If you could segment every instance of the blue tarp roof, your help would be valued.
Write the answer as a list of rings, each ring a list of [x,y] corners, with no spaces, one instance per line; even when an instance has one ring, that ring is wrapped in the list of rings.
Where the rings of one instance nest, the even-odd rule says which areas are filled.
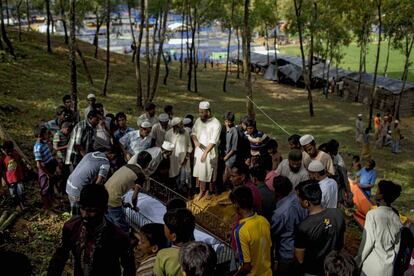
[[[401,80],[393,79],[387,77],[381,76],[377,76],[377,80],[376,83],[377,87],[378,87],[391,92],[393,94],[397,95],[401,93],[401,88],[402,90],[403,83]],[[365,73],[362,74],[361,82],[364,84],[368,85],[372,85],[374,76],[373,74]],[[347,77],[354,80],[355,81],[359,81],[359,74],[358,72],[354,72],[350,74]],[[414,89],[414,83],[406,82],[405,88],[404,91],[412,89]]]

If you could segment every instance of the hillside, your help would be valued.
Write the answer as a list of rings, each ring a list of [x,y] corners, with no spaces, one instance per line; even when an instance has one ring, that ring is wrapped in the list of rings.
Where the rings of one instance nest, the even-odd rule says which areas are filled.
[[[0,64],[0,123],[30,157],[33,143],[32,127],[41,120],[50,120],[53,116],[55,108],[60,105],[62,96],[69,93],[70,89],[68,51],[61,37],[53,37],[53,54],[47,54],[45,36],[35,33],[23,33],[23,42],[19,43],[12,32],[12,38],[18,54],[18,60]],[[354,125],[356,113],[367,114],[368,108],[360,104],[344,102],[336,97],[324,98],[319,91],[314,91],[315,118],[309,117],[306,94],[302,89],[263,81],[260,76],[254,76],[254,99],[258,106],[290,133],[312,133],[319,144],[335,137],[340,143],[343,156],[349,165],[352,154],[359,154],[360,150],[354,142]],[[199,69],[199,93],[187,92],[186,81],[178,79],[178,64],[173,64],[171,75],[167,86],[160,84],[160,90],[154,102],[161,108],[166,104],[173,104],[175,114],[182,116],[190,113],[196,116],[199,101],[205,99],[211,101],[213,113],[221,120],[225,111],[235,111],[238,120],[245,112],[245,101],[243,81],[236,79],[235,74],[231,74],[227,93],[222,93],[222,81],[224,76],[222,68]],[[114,113],[124,110],[129,116],[129,125],[136,127],[136,117],[141,113],[135,107],[135,71],[129,56],[112,54],[108,95],[105,99],[100,93],[103,83],[105,63],[104,52],[100,50],[98,59],[93,59],[93,47],[79,41],[79,45],[85,56],[95,84],[90,88],[80,63],[78,69],[80,109],[86,106],[86,95],[91,92],[96,94],[108,112]],[[28,186],[30,207],[12,231],[11,235],[13,242],[6,245],[12,248],[17,248],[29,254],[34,260],[36,272],[44,271],[59,234],[61,224],[67,217],[47,218],[38,212],[40,205],[36,184],[32,183]],[[396,202],[396,207],[413,218],[414,212],[412,204],[414,175],[413,147],[414,131],[414,118],[403,118],[402,123],[402,133],[406,138],[402,144],[402,154],[392,155],[389,148],[372,150],[376,160],[379,178],[391,179],[403,185],[403,196]],[[258,128],[277,138],[283,156],[287,157],[287,135],[283,132],[257,109]],[[7,200],[0,205],[0,210],[6,207]],[[2,198],[7,198],[7,191],[3,189]]]

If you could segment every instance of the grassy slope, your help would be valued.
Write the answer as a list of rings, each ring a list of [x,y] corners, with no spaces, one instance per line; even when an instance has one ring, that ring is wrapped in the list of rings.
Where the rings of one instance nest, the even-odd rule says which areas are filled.
[[[359,68],[359,57],[360,53],[359,48],[355,43],[353,43],[347,47],[343,48],[344,57],[339,67],[349,70],[358,72]],[[404,67],[405,59],[400,50],[392,49],[390,51],[390,56],[387,73],[389,77],[397,79],[401,79]],[[374,72],[377,47],[376,43],[371,43],[368,48],[367,61],[367,72]],[[383,75],[385,65],[387,50],[387,41],[382,42],[380,54],[380,58],[378,70],[379,74]],[[300,52],[299,45],[281,47],[280,51],[283,54],[295,55],[299,56]],[[408,77],[408,81],[414,82],[414,67],[411,66]],[[414,62],[414,55],[412,54],[410,59],[411,63]]]
[[[15,42],[18,52],[27,56],[11,64],[0,64],[0,105],[9,104],[17,107],[19,111],[9,114],[0,113],[2,123],[26,150],[31,151],[32,141],[31,128],[38,120],[52,118],[55,107],[60,104],[61,97],[69,91],[69,68],[66,49],[61,38],[56,38],[53,43],[54,53],[49,56],[45,51],[44,37],[38,34],[26,34],[22,43]],[[254,81],[254,99],[270,116],[291,133],[313,133],[319,143],[332,138],[338,139],[345,154],[356,154],[360,151],[353,142],[354,132],[354,116],[358,113],[367,113],[367,108],[359,104],[344,102],[336,98],[324,99],[316,90],[314,99],[316,116],[313,118],[309,117],[306,96],[302,90],[261,80],[259,76]],[[160,85],[160,91],[155,101],[160,107],[167,103],[174,105],[175,112],[180,115],[197,112],[197,101],[204,99],[210,100],[213,105],[213,112],[218,116],[229,110],[235,111],[238,118],[245,113],[245,103],[243,82],[235,79],[235,74],[231,75],[227,93],[221,93],[223,71],[209,69],[199,72],[199,94],[186,91],[186,82],[178,79],[178,66],[174,65],[168,86]],[[414,179],[414,160],[410,157],[414,151],[412,143],[414,119],[408,118],[402,121],[403,135],[407,137],[402,146],[403,154],[393,155],[387,150],[374,150],[374,156],[378,163],[379,177],[395,179],[404,186],[404,194],[399,202],[401,206],[408,208],[408,201],[414,190],[411,184]],[[113,59],[108,97],[99,99],[109,112],[126,111],[130,116],[130,124],[135,125],[135,119],[139,112],[134,108],[135,96],[135,73],[129,57],[118,55],[112,55]],[[99,95],[102,86],[104,73],[104,53],[100,52],[98,59],[92,58],[93,49],[88,45],[79,43],[86,56],[95,84],[90,88],[83,73],[83,67],[78,67],[80,99],[84,99],[86,94],[92,91]],[[258,111],[258,126],[278,139],[285,157],[287,152],[285,145],[286,136]],[[84,108],[86,101],[80,100],[80,107]]]
[[[61,103],[61,97],[70,90],[67,50],[61,38],[54,38],[53,43],[54,54],[46,54],[46,43],[43,35],[31,33],[23,36],[24,41],[20,44],[14,40],[18,53],[25,56],[12,63],[0,63],[0,122],[24,149],[30,153],[34,140],[30,130],[39,120],[52,118],[55,107]],[[306,95],[302,89],[276,84],[261,80],[259,76],[254,76],[254,98],[258,105],[276,121],[291,133],[313,133],[319,143],[335,138],[341,143],[341,150],[349,165],[350,154],[358,154],[360,151],[353,142],[355,113],[368,113],[367,107],[359,104],[344,102],[337,98],[324,99],[318,90],[314,92],[315,117],[309,118]],[[160,107],[168,103],[174,105],[175,113],[182,116],[189,113],[196,114],[198,101],[205,99],[212,101],[213,112],[219,117],[226,111],[233,110],[239,119],[245,112],[245,103],[243,82],[235,79],[235,74],[231,75],[227,93],[222,93],[221,88],[223,76],[223,71],[209,69],[199,72],[199,94],[186,92],[186,82],[178,79],[178,66],[174,64],[168,86],[160,85],[160,91],[155,101]],[[104,98],[99,96],[104,74],[104,52],[100,52],[99,59],[92,58],[93,50],[89,45],[79,43],[87,59],[95,84],[90,88],[83,73],[83,68],[79,67],[79,82],[80,98],[85,99],[86,94],[93,90],[109,112],[126,111],[130,116],[130,125],[135,126],[136,117],[139,112],[134,108],[135,98],[135,83],[134,70],[129,57],[114,54],[111,66],[112,75],[109,82],[108,97]],[[404,193],[395,205],[407,214],[411,215],[414,176],[414,162],[412,158],[414,151],[412,140],[414,136],[414,118],[407,118],[402,121],[403,133],[408,139],[403,142],[403,154],[392,155],[389,149],[374,150],[374,156],[377,161],[380,178],[390,178],[402,184]],[[258,127],[278,139],[283,156],[287,156],[286,135],[257,110]],[[38,271],[44,270],[48,258],[35,257],[39,263],[36,267]],[[13,112],[4,111],[4,106],[8,104],[16,108]],[[87,103],[83,100],[79,103],[82,109]],[[35,242],[37,235],[31,240]],[[46,251],[43,256],[49,256]],[[48,248],[49,253],[54,249]],[[53,238],[50,246],[53,247]]]

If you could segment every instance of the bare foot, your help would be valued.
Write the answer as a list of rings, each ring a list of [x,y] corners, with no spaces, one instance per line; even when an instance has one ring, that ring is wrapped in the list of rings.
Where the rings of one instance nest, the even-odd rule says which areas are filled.
[[[52,210],[48,209],[50,210],[45,210],[45,214],[51,216],[57,216],[57,213]]]
[[[225,201],[221,201],[217,204],[224,206],[230,205],[233,203],[229,200],[223,200]]]
[[[205,199],[210,200],[212,197],[211,193],[208,191],[207,190]]]
[[[204,197],[205,193],[206,192],[201,192],[200,190],[200,192],[194,199],[195,201],[199,201],[200,200]]]

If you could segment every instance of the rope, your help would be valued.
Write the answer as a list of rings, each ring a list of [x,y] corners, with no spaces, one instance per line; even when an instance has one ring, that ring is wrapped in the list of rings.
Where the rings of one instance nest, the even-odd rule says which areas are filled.
[[[275,121],[266,113],[248,96],[246,96],[247,99],[254,104],[255,107],[261,112],[279,128],[287,135],[290,136],[290,133],[287,131]]]

